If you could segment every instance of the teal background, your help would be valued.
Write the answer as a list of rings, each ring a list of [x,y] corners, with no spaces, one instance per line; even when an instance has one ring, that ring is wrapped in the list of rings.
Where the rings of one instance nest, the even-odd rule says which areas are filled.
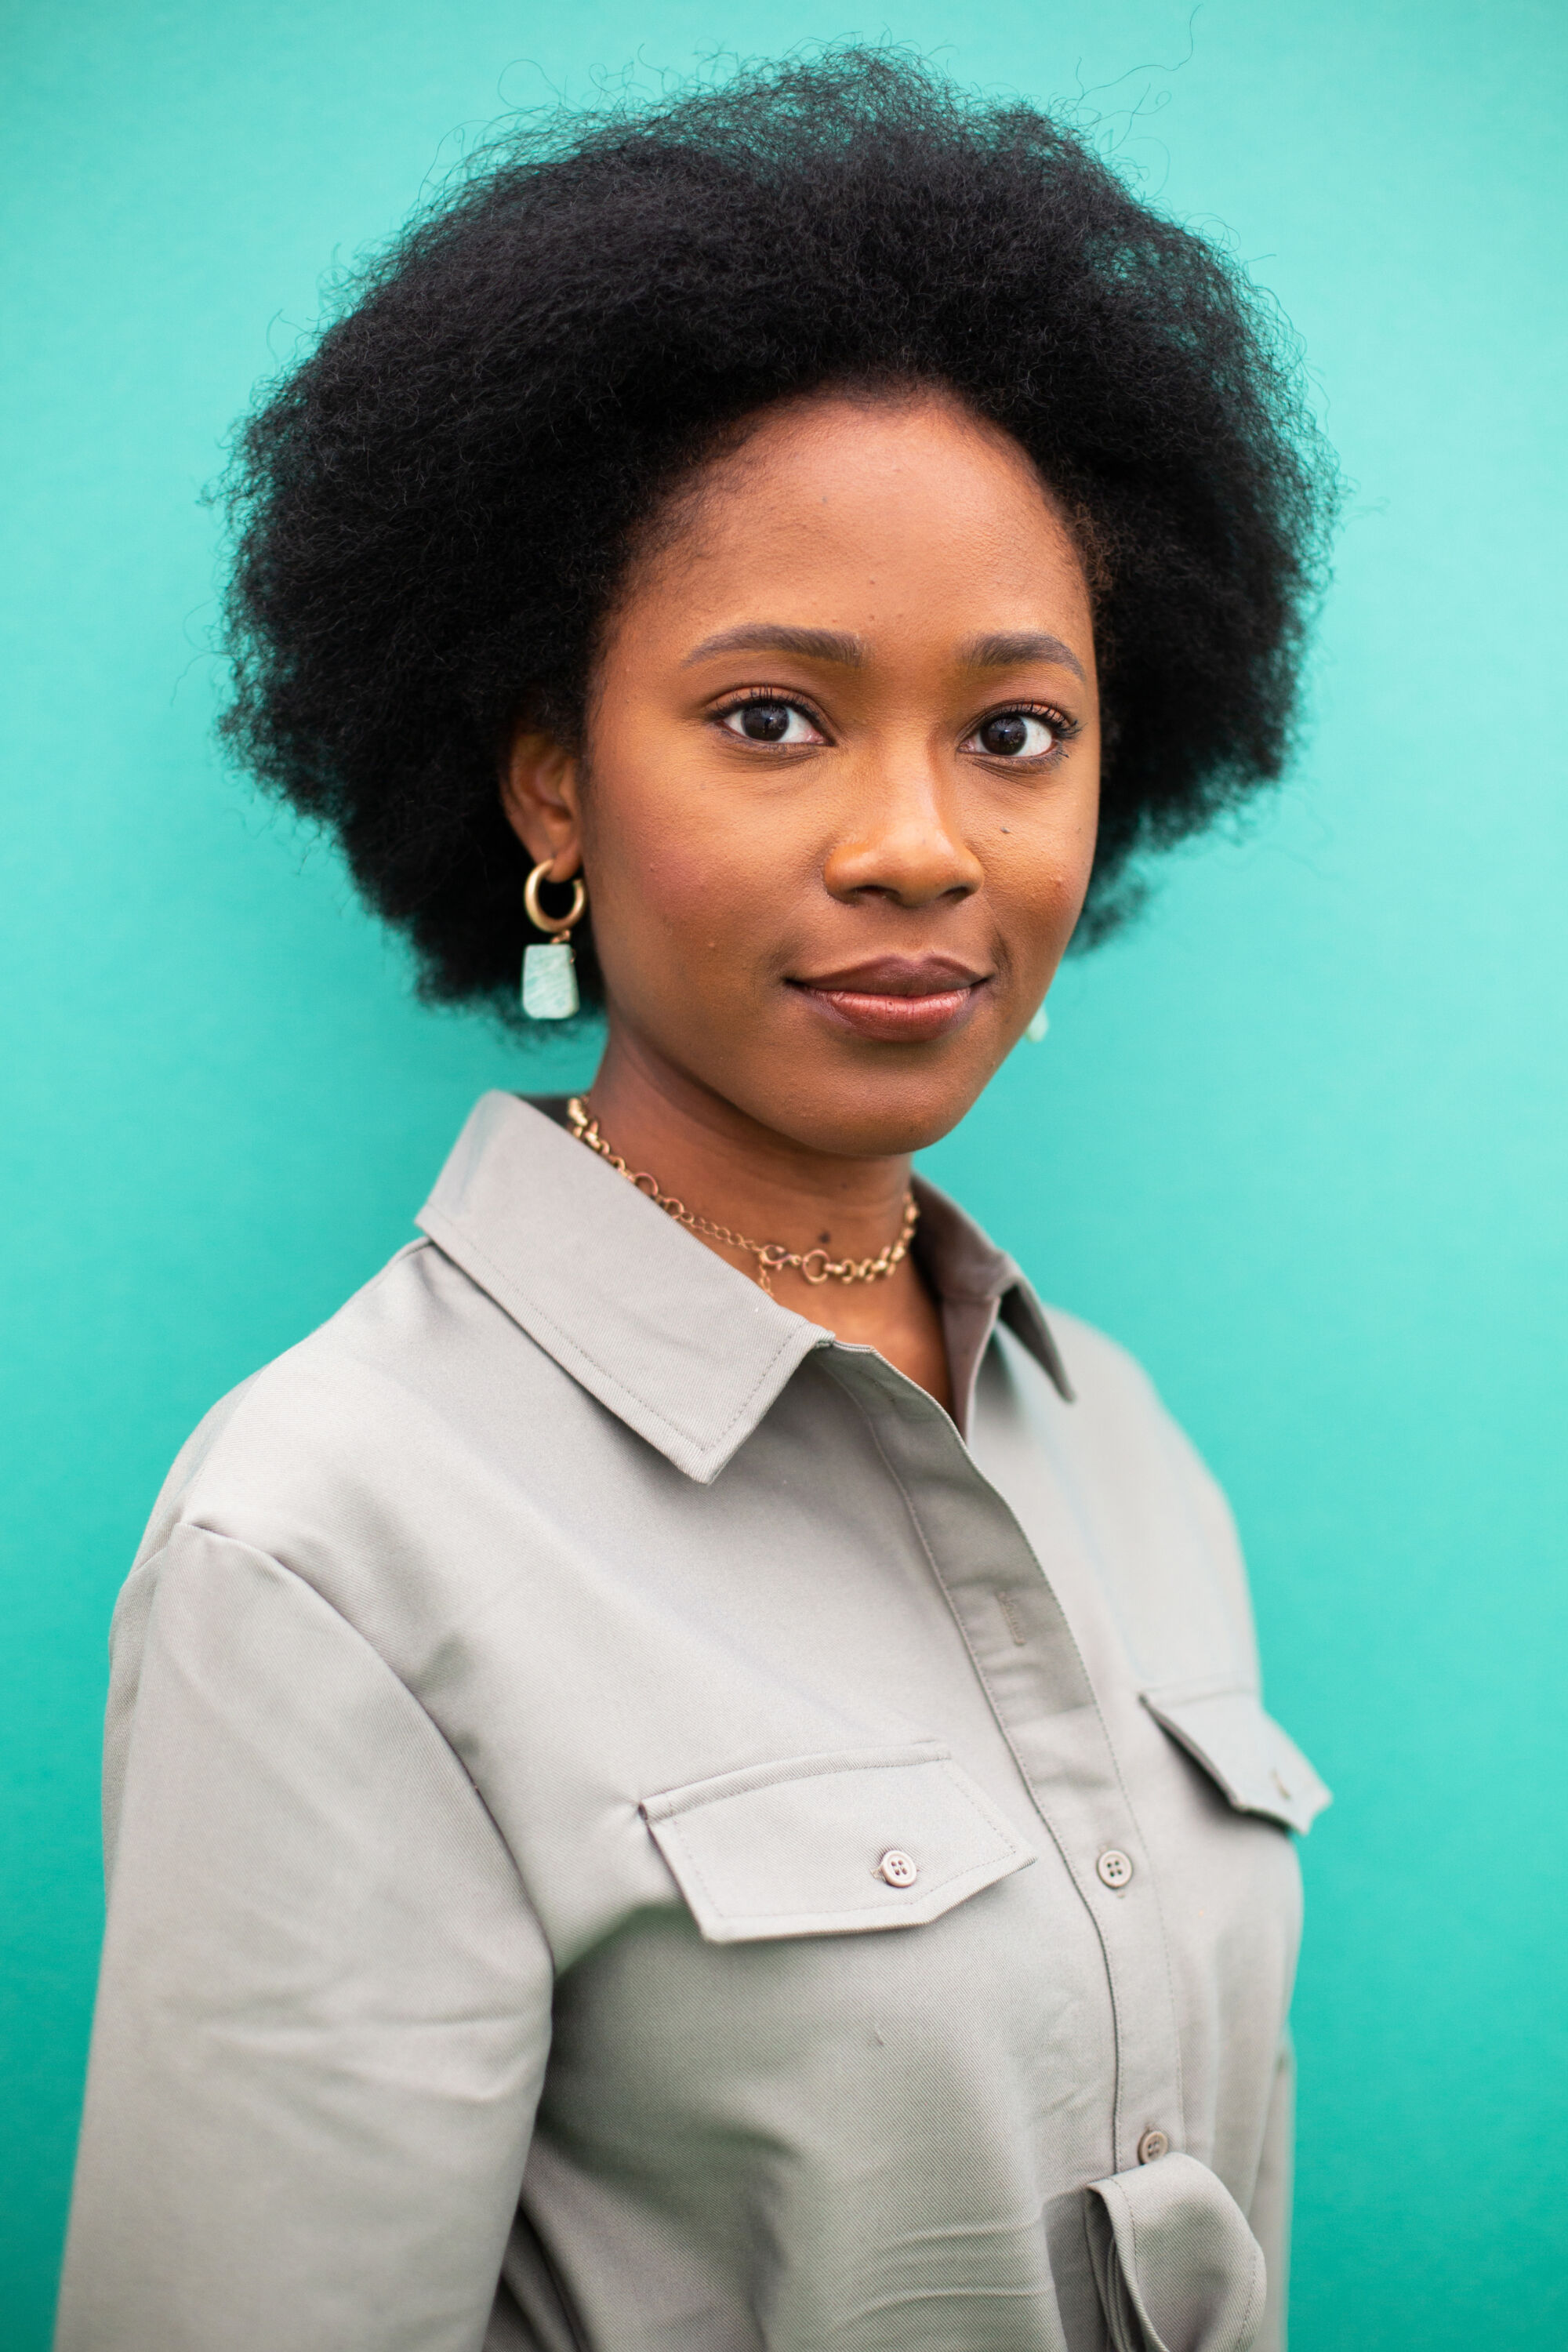
[[[1163,202],[1227,236],[1303,333],[1323,414],[1355,485],[1315,676],[1315,729],[1295,777],[1243,830],[1176,856],[1138,931],[1064,975],[1047,1045],[1023,1048],[934,1164],[1058,1297],[1138,1350],[1229,1487],[1252,1558],[1272,1704],[1340,1796],[1303,1851],[1310,1908],[1296,2017],[1303,2066],[1294,2323],[1297,2352],[1558,2347],[1568,2335],[1563,1672],[1564,991],[1564,112],[1568,11],[1523,0],[919,0],[857,18],[850,0],[581,0],[569,11],[527,0],[14,0],[5,20],[4,742],[0,1107],[5,1245],[0,1771],[5,2136],[0,2340],[12,2352],[46,2343],[101,1924],[95,1777],[109,1610],[164,1466],[208,1402],[324,1316],[397,1244],[473,1096],[587,1077],[585,1049],[529,1057],[480,1024],[416,1008],[402,958],[357,910],[335,858],[224,772],[211,742],[216,520],[198,502],[231,419],[316,313],[323,273],[383,232],[505,107],[589,94],[595,68],[686,71],[700,53],[889,30],[973,80],[1075,100]]]

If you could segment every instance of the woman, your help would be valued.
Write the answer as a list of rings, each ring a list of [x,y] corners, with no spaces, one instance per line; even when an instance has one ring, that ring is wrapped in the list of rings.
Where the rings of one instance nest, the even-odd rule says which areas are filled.
[[[1325,1793],[1260,1707],[1245,1582],[1222,1499],[1136,1369],[1103,1338],[1039,1306],[1016,1266],[909,1164],[961,1118],[1037,1015],[1074,927],[1105,927],[1131,852],[1184,834],[1281,765],[1329,481],[1258,309],[1222,256],[1142,206],[1074,137],[1026,106],[983,107],[894,56],[852,52],[516,141],[399,244],[248,428],[239,468],[234,739],[263,777],[334,828],[368,897],[414,940],[433,997],[512,1004],[604,1006],[605,1057],[583,1102],[481,1101],[402,1254],[329,1324],[216,1408],[177,1463],[117,1613],[106,1776],[112,1894],[60,2326],[64,2352],[844,2347],[847,2352],[1237,2352],[1282,2341],[1298,1874],[1290,1844]]]

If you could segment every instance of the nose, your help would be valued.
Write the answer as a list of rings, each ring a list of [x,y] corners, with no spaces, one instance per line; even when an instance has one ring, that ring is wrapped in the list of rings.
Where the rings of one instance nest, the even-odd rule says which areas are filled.
[[[906,759],[880,772],[859,778],[847,822],[826,861],[823,878],[833,896],[844,899],[879,896],[900,907],[918,908],[948,897],[963,899],[980,889],[984,870],[960,827],[958,795],[952,783],[921,761]]]

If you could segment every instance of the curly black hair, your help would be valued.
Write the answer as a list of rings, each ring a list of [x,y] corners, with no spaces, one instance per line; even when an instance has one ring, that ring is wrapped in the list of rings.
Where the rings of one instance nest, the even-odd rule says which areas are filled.
[[[521,903],[526,860],[498,799],[499,745],[521,712],[575,738],[603,622],[642,531],[702,456],[767,404],[837,383],[943,386],[1016,438],[1078,526],[1095,593],[1108,746],[1100,843],[1084,937],[1115,921],[1134,854],[1178,840],[1280,771],[1290,751],[1305,628],[1321,585],[1336,476],[1304,402],[1289,338],[1226,251],[1142,203],[1079,134],[1031,104],[978,100],[904,52],[848,47],[709,79],[649,106],[621,103],[512,126],[348,289],[332,323],[242,428],[228,484],[237,549],[227,610],[236,691],[222,729],[262,781],[337,833],[364,898],[413,940],[427,999],[512,1005],[529,925]],[[578,932],[579,965],[590,1002],[599,986],[590,942]]]

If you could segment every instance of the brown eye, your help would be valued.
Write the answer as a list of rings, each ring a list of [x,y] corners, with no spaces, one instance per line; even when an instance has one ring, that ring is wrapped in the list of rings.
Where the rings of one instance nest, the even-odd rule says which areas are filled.
[[[984,722],[964,748],[976,748],[987,756],[1009,759],[1038,756],[1050,750],[1058,739],[1058,730],[1040,714],[1019,710],[999,712]]]
[[[763,698],[736,706],[722,714],[721,723],[726,730],[756,743],[771,745],[821,742],[823,738],[805,712],[797,706],[776,699]]]

